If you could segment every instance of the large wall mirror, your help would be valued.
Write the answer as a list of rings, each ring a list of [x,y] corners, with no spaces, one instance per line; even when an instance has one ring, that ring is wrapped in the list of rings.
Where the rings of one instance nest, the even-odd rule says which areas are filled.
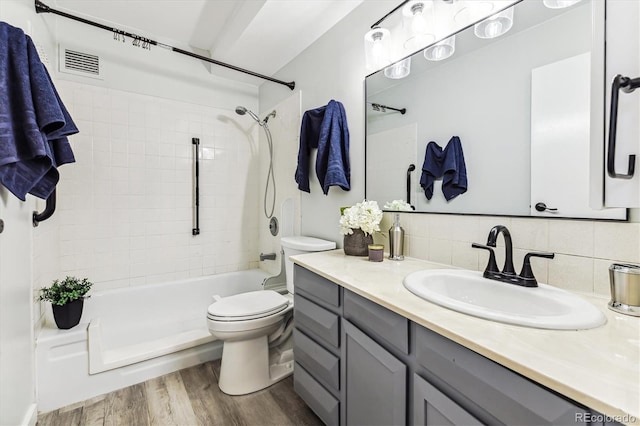
[[[455,54],[441,61],[427,60],[422,50],[411,56],[411,74],[401,79],[387,78],[383,70],[366,77],[366,198],[378,201],[381,205],[388,201],[408,198],[418,212],[613,219],[626,220],[626,209],[593,210],[589,206],[589,149],[592,138],[604,139],[604,89],[608,86],[604,80],[604,3],[599,0],[583,0],[568,8],[554,9],[546,7],[541,0],[524,0],[513,5],[513,28],[498,38],[481,39],[475,35],[473,25],[456,33]],[[432,141],[444,149],[454,135],[459,138],[467,174],[467,191],[447,201],[442,190],[442,178],[435,181],[431,199],[427,198],[420,182],[427,144]]]

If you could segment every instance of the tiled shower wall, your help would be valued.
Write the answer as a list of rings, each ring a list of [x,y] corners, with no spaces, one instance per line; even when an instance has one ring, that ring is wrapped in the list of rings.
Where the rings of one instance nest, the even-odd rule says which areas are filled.
[[[578,220],[452,215],[402,213],[400,221],[405,231],[405,253],[409,256],[463,268],[483,271],[489,258],[486,251],[471,248],[472,241],[485,244],[490,228],[499,224],[507,226],[512,236],[515,270],[519,273],[525,253],[533,251],[555,252],[554,260],[532,258],[532,268],[538,281],[574,291],[610,295],[608,267],[614,262],[640,263],[640,223]],[[498,266],[502,268],[504,261],[503,239],[499,236],[499,247],[495,249]],[[392,214],[386,213],[380,228],[387,231],[392,225]],[[376,237],[376,241],[387,244],[388,238]]]
[[[95,290],[159,282],[257,267],[258,171],[257,129],[231,111],[62,80],[57,87],[80,130],[79,134],[71,138],[77,163],[62,167],[58,193],[59,255],[61,274],[87,277],[95,283]],[[199,138],[201,149],[200,174],[200,235],[193,236],[193,137]]]

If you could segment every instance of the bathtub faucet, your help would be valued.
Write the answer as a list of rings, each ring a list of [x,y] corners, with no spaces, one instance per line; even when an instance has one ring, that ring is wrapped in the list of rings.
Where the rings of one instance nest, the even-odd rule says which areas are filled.
[[[260,253],[259,257],[260,259],[260,261],[269,260],[276,260],[276,253],[271,253],[263,254],[265,253]]]

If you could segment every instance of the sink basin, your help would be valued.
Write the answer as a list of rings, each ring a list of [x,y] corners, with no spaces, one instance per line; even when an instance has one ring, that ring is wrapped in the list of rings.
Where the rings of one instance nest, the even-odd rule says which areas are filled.
[[[495,321],[529,327],[547,329],[570,330],[595,328],[606,323],[606,317],[598,308],[575,294],[544,284],[539,284],[539,287],[528,288],[484,278],[479,271],[438,269],[417,271],[406,276],[403,281],[405,287],[420,298],[459,312]]]

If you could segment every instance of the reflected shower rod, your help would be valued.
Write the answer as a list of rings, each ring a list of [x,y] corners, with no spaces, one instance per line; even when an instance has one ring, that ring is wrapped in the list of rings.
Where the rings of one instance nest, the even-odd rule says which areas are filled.
[[[184,55],[223,67],[227,68],[272,82],[287,86],[293,91],[295,87],[295,82],[287,82],[229,64],[222,62],[175,47],[162,43],[116,28],[105,25],[52,8],[39,0],[35,0],[35,9],[37,13],[51,13],[79,22],[92,26],[120,35],[126,36],[136,40],[144,42],[150,45],[161,47]]]

